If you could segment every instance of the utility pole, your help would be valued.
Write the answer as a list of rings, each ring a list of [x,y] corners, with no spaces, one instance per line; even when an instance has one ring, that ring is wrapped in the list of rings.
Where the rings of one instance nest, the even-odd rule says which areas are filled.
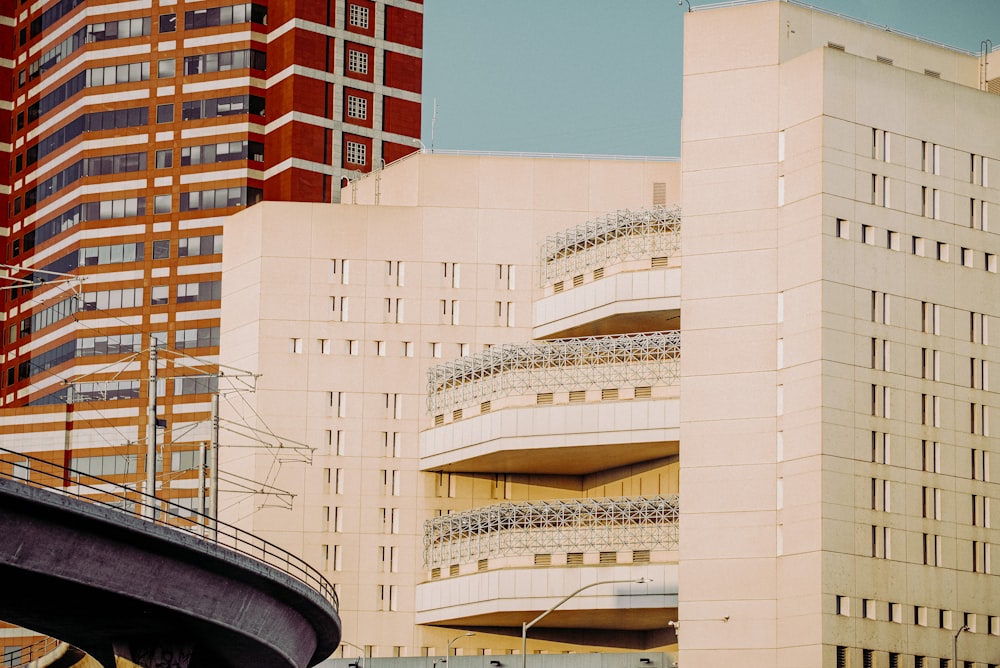
[[[155,337],[150,337],[148,389],[147,426],[146,472],[145,493],[148,497],[144,502],[142,514],[150,519],[155,519],[155,497],[156,451],[157,441],[156,437],[157,403],[157,343]]]
[[[198,461],[198,482],[197,511],[201,516],[202,525],[201,526],[201,534],[204,535],[206,527],[205,524],[206,502],[205,488],[206,482],[206,471],[208,464],[207,459],[207,442],[201,442],[199,446]]]
[[[219,469],[219,396],[216,392],[211,398],[211,421],[209,457],[210,462],[209,467],[210,480],[209,485],[209,492],[210,496],[209,509],[207,513],[210,518],[210,526],[214,531],[218,517]]]

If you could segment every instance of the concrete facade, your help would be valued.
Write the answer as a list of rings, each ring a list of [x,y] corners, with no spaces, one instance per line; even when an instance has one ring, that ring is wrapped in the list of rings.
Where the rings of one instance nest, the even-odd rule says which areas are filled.
[[[427,370],[463,356],[518,349],[528,341],[543,345],[531,307],[548,299],[541,322],[556,337],[565,300],[593,293],[595,314],[567,324],[578,337],[674,329],[677,325],[676,256],[653,270],[650,257],[595,265],[571,288],[575,271],[562,277],[571,287],[538,286],[538,245],[548,237],[619,208],[677,202],[680,167],[676,162],[491,158],[416,155],[359,184],[345,205],[262,203],[227,223],[222,336],[223,363],[261,374],[255,394],[223,402],[223,423],[244,422],[316,448],[308,466],[277,450],[249,450],[250,441],[231,440],[223,450],[222,470],[298,493],[291,510],[266,507],[267,497],[233,494],[221,498],[228,519],[306,556],[337,584],[346,639],[373,657],[442,655],[459,628],[477,633],[453,646],[464,654],[519,652],[520,624],[582,585],[600,581],[655,580],[649,584],[608,584],[574,598],[530,633],[529,651],[651,649],[671,646],[667,620],[677,601],[676,547],[647,548],[639,519],[624,523],[622,531],[637,534],[599,549],[598,529],[579,529],[577,546],[534,531],[550,548],[489,549],[484,542],[470,552],[431,555],[425,523],[502,507],[528,514],[539,511],[530,503],[562,502],[564,513],[592,512],[609,498],[641,500],[677,494],[677,396],[667,380],[645,387],[645,396],[607,376],[562,389],[557,378],[532,377],[508,392],[486,389],[484,397],[444,397],[440,408],[428,410]],[[482,541],[493,540],[506,529],[482,530]],[[500,371],[485,373],[502,385],[512,377]],[[466,550],[449,542],[439,550]]]

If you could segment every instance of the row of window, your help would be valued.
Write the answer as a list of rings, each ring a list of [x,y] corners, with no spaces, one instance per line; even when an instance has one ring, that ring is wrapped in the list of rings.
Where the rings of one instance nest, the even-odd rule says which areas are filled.
[[[242,49],[229,51],[189,56],[184,57],[184,75],[193,75],[249,68],[260,70],[266,70],[266,52],[254,49]],[[171,70],[170,75],[174,74]]]
[[[901,493],[905,495],[906,484],[881,478],[871,477],[870,509],[880,512],[892,513],[892,507],[893,489],[904,489]],[[967,508],[969,525],[989,528],[992,524],[991,515],[991,497],[979,494],[969,494]],[[940,488],[929,486],[921,486],[921,515],[923,519],[941,520],[944,516],[943,493]],[[957,505],[960,498],[966,496],[956,492],[948,498],[954,499]]]
[[[989,451],[981,448],[969,448],[969,470],[959,472],[972,480],[990,482],[992,478],[990,455]],[[871,430],[871,462],[879,464],[892,465],[892,444],[893,434]],[[921,470],[932,473],[941,473],[941,459],[942,443],[929,439],[921,439],[920,462]]]
[[[438,287],[461,288],[462,284],[463,265],[458,262],[438,262],[440,280]],[[384,281],[385,285],[406,286],[408,262],[395,260],[386,260],[383,265],[384,271]],[[352,284],[351,272],[354,261],[347,259],[331,259],[329,277],[331,281],[345,285]],[[515,280],[516,266],[512,264],[495,264],[495,287],[499,289],[514,290],[516,286]],[[420,263],[425,266],[431,266],[435,263]]]
[[[83,383],[72,384],[72,398],[68,387],[60,389],[31,401],[28,406],[64,404],[69,402],[82,403],[136,399],[140,398],[140,392],[147,382],[136,380],[111,380]],[[213,394],[218,392],[218,376],[187,376],[173,379],[173,396],[182,396],[198,394]],[[158,384],[157,396],[164,396],[166,392],[166,379],[162,379]]]
[[[79,29],[72,35],[45,52],[38,58],[30,63],[28,67],[28,78],[33,80],[86,44],[105,41],[130,38],[150,35],[150,17],[145,17],[90,24]]]
[[[912,300],[907,298],[879,291],[871,291],[870,306],[871,322],[879,324],[896,324],[901,315],[896,312],[900,305]],[[987,314],[948,308],[954,315],[955,331],[963,320],[959,313],[969,316],[964,321],[967,326],[965,330],[968,342],[987,345],[989,341],[989,323],[992,317]],[[941,336],[941,321],[942,309],[941,305],[921,300],[921,332]]]
[[[356,356],[360,355],[362,341],[354,339],[340,341],[338,353],[351,356]],[[321,338],[315,340],[312,352],[327,355],[334,354],[334,347],[331,339]],[[295,354],[301,354],[306,352],[306,340],[299,337],[291,337],[289,341],[289,352]],[[375,340],[370,342],[372,347],[371,352],[376,356],[385,357],[389,348],[387,340]],[[415,357],[415,344],[411,341],[399,341],[398,355],[402,357]],[[427,356],[435,358],[441,358],[444,344],[440,342],[427,342]],[[472,348],[470,343],[455,343],[455,356],[466,356],[472,354]],[[483,344],[483,350],[488,349],[493,344]]]
[[[908,250],[913,255],[934,259],[944,262],[951,262],[951,245],[946,242],[936,241],[913,235]],[[976,250],[966,247],[960,247],[957,259],[958,263],[965,267],[982,269],[994,273],[998,271],[997,253],[982,252],[982,263],[976,261]],[[890,250],[902,251],[902,235],[898,232],[891,230],[886,230],[884,241],[884,247]],[[877,245],[876,234],[876,228],[870,225],[862,224],[860,228],[860,242],[870,245]],[[835,233],[837,237],[844,239],[850,239],[850,222],[844,219],[837,218],[835,222]],[[985,226],[985,217],[982,221]]]
[[[885,208],[892,208],[892,181],[890,177],[877,174],[871,174],[871,189],[868,203]],[[921,208],[919,213],[924,217],[942,221],[942,190],[927,186],[921,186]],[[989,216],[990,202],[975,198],[969,198],[969,228],[989,231]]]
[[[86,177],[141,171],[146,169],[147,161],[145,152],[135,152],[90,158],[79,160],[55,175],[41,182],[34,188],[27,190],[24,196],[24,208],[29,208],[75,182]],[[14,213],[18,213],[16,204]]]
[[[383,323],[403,323],[407,322],[405,315],[406,300],[402,298],[383,298]],[[511,301],[494,301],[495,320],[492,324],[498,326],[515,327],[516,303]],[[332,321],[351,322],[351,296],[330,296]],[[439,300],[441,309],[440,324],[460,325],[460,300]]]
[[[897,602],[888,602],[864,598],[857,600],[845,595],[836,595],[835,600],[835,614],[842,616],[855,616],[870,620],[904,623],[907,617],[912,625],[950,630],[954,630],[957,622],[961,622],[960,627],[964,627],[964,631],[970,633],[982,633],[1000,637],[1000,616],[992,615],[982,615],[970,612],[959,613],[950,610],[931,608],[924,606],[905,606],[909,612],[904,614],[904,605]],[[980,628],[980,617],[984,623],[984,628]],[[857,603],[858,607],[854,609],[852,603]]]
[[[892,164],[892,146],[895,135],[889,131],[872,127],[871,132],[871,147],[870,158]],[[921,170],[929,174],[940,175],[942,166],[942,145],[927,141],[921,141]],[[990,159],[980,154],[969,153],[968,168],[966,176],[969,183],[986,187],[990,186],[988,176]]]
[[[991,544],[984,541],[949,539],[955,546],[954,567],[977,573],[992,574]],[[891,527],[871,524],[871,545],[868,557],[889,560],[894,559],[893,540],[894,531]],[[921,536],[921,561],[908,560],[912,563],[920,563],[924,565],[938,567],[944,566],[943,536],[924,532]],[[964,548],[967,557],[961,557],[960,553]]]

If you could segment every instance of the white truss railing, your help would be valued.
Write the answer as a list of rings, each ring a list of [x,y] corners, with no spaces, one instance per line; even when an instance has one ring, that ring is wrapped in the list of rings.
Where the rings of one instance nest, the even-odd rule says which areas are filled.
[[[424,523],[424,562],[426,568],[473,562],[481,559],[536,554],[553,554],[655,549],[676,550],[678,546],[679,497],[674,496],[580,499],[499,504],[434,518]]]
[[[548,237],[540,246],[540,283],[545,287],[565,277],[580,274],[591,269],[613,265],[624,261],[658,257],[669,257],[679,250],[681,216],[679,207],[658,206],[637,211],[620,210]]]
[[[626,335],[561,339],[498,345],[482,352],[432,367],[427,371],[427,408],[433,413],[512,395],[594,389],[673,385],[679,378],[680,334],[677,330]]]

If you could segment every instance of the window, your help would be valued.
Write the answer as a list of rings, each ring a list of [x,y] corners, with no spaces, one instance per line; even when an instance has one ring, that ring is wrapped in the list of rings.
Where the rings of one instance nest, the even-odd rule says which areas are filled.
[[[172,14],[161,14],[159,17],[159,32],[162,33],[176,32],[176,14],[170,13]]]
[[[163,104],[161,105],[157,105],[156,110],[156,123],[163,123],[172,122],[174,119],[174,108],[172,104]]]
[[[157,214],[170,213],[172,208],[171,199],[173,198],[168,194],[166,195],[156,195],[154,198],[154,213]]]
[[[173,153],[172,149],[166,149],[164,150],[157,150],[155,154],[155,165],[157,169],[170,168],[173,164]]]
[[[348,71],[367,75],[368,72],[368,54],[364,52],[353,50],[349,50],[348,55]]]
[[[289,352],[295,354],[300,354],[304,352],[304,344],[302,338],[289,338]]]
[[[160,305],[167,304],[169,299],[169,286],[153,286],[151,293],[151,305]]]
[[[868,244],[874,244],[874,229],[872,226],[863,224],[861,228],[862,236],[862,242]]]
[[[364,29],[368,29],[369,25],[369,8],[351,4],[349,8],[349,26],[358,27]]]
[[[367,147],[361,143],[348,141],[346,142],[347,150],[347,162],[353,164],[362,165],[366,165],[366,151]]]
[[[170,78],[175,76],[175,59],[172,58],[168,59],[162,59],[158,61],[157,74],[158,78]]]
[[[361,120],[367,119],[367,99],[358,96],[348,95],[348,116],[354,118],[363,119]]]
[[[153,243],[153,260],[166,259],[170,257],[170,240],[155,240]]]

